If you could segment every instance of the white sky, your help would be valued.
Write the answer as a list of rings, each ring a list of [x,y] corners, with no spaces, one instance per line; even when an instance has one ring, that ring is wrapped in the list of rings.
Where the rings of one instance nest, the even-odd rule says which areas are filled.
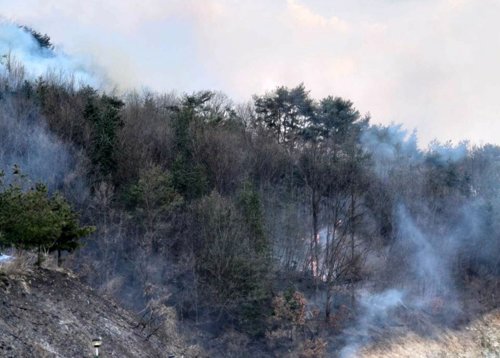
[[[500,43],[500,0],[182,0],[0,0],[0,14],[49,34],[55,43],[69,53],[92,57],[121,88],[145,87],[158,91],[191,91],[203,89],[221,90],[237,101],[250,100],[252,94],[262,93],[279,85],[295,86],[303,81],[316,99],[330,94],[351,99],[362,113],[370,112],[374,123],[402,122],[409,129],[417,128],[420,144],[424,145],[435,137],[442,141],[469,139],[475,143],[500,143]]]

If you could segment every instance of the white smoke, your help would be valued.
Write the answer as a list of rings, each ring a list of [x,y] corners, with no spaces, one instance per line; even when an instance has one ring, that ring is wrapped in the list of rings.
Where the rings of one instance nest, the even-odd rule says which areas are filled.
[[[81,171],[78,152],[64,143],[48,130],[45,121],[36,108],[29,105],[20,106],[15,104],[13,100],[3,93],[3,97],[0,101],[0,170],[6,174],[6,180],[10,181],[14,166],[20,167],[21,173],[26,175],[30,181],[44,183],[52,190],[64,191],[74,203],[84,201],[88,193],[85,183],[85,179],[80,176]]]
[[[39,77],[45,77],[49,75],[60,77],[67,80],[69,79],[77,85],[89,85],[95,87],[101,87],[104,83],[101,76],[96,75],[96,68],[92,63],[81,58],[72,57],[56,48],[50,48],[42,47],[32,34],[26,29],[7,21],[0,21],[0,57],[2,65],[0,69],[2,75],[6,75],[9,70],[9,62],[13,61],[23,66],[27,79],[35,79]]]
[[[454,241],[442,241],[435,237],[429,237],[422,229],[418,227],[406,208],[402,205],[398,208],[397,219],[399,231],[398,239],[400,243],[410,255],[407,262],[409,273],[412,277],[411,286],[419,286],[420,295],[428,294],[435,295],[448,292],[439,292],[444,290],[450,291],[451,279],[449,276],[448,257],[453,255],[453,247],[446,245]],[[443,256],[443,251],[448,254]]]
[[[434,141],[429,144],[428,150],[430,154],[436,157],[445,162],[456,162],[462,159],[466,156],[468,149],[468,142],[461,142],[457,145],[453,145],[453,144],[449,142],[444,144]]]
[[[412,312],[433,312],[435,304],[447,306],[440,308],[442,316],[458,315],[461,309],[452,273],[452,266],[460,252],[465,252],[469,255],[477,254],[481,249],[471,245],[480,240],[481,214],[481,202],[471,197],[451,209],[456,214],[444,223],[434,219],[432,209],[428,204],[414,196],[405,197],[404,193],[395,193],[396,206],[393,214],[396,233],[390,256],[400,256],[405,261],[396,263],[396,273],[394,263],[387,268],[391,271],[387,289],[381,292],[371,292],[367,290],[361,290],[356,293],[360,307],[358,317],[353,327],[345,331],[346,342],[340,353],[341,358],[356,357],[360,349],[374,338],[371,333],[376,328],[382,328],[397,319],[395,308],[401,307]],[[388,182],[395,170],[406,171],[410,173],[430,159],[440,165],[457,163],[465,158],[468,152],[467,143],[455,145],[433,142],[425,153],[417,147],[415,134],[409,134],[399,126],[388,127],[372,127],[363,134],[362,143],[366,151],[371,154],[374,165],[373,170],[380,180]],[[421,183],[410,177],[407,185],[414,185],[413,193],[419,193],[422,188],[417,188]]]
[[[370,330],[378,327],[379,322],[386,322],[391,312],[396,308],[403,305],[404,294],[402,290],[390,289],[380,293],[374,294],[362,290],[359,294],[360,311],[359,318],[355,326],[351,328],[348,332],[345,332],[348,336],[346,344],[341,350],[339,354],[341,358],[349,358],[356,357],[357,352],[361,348],[363,344],[368,343],[370,339]]]
[[[416,132],[410,133],[399,125],[394,124],[389,126],[372,126],[362,133],[361,139],[362,145],[365,151],[371,155],[375,173],[380,179],[386,179],[390,174],[392,169],[399,164],[401,160],[408,162],[420,162],[423,158],[422,154],[418,147]]]

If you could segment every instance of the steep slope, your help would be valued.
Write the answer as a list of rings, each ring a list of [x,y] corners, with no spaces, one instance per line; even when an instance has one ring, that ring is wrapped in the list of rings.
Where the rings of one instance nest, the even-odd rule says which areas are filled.
[[[159,337],[156,333],[152,334],[139,324],[134,315],[120,307],[111,300],[99,296],[91,289],[83,284],[77,279],[66,273],[44,269],[39,269],[20,275],[0,275],[0,357],[91,357],[93,353],[91,343],[92,337],[101,336],[103,341],[101,352],[103,357],[153,357],[186,356],[180,344],[169,341],[168,337]]]

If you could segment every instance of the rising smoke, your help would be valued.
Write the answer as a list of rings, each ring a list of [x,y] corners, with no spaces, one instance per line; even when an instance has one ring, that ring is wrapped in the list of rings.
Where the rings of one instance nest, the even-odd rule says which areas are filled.
[[[5,173],[7,182],[11,181],[14,165],[33,182],[43,182],[52,191],[62,191],[74,202],[82,202],[89,194],[82,176],[82,155],[70,145],[63,142],[50,132],[44,119],[34,101],[25,100],[20,94],[26,81],[41,77],[47,78],[58,73],[60,80],[72,79],[73,85],[96,84],[97,78],[84,63],[52,48],[42,47],[29,30],[22,28],[17,25],[3,21],[0,25],[0,85],[2,92],[0,99],[0,170]]]
[[[488,219],[485,215],[485,199],[477,196],[472,183],[467,183],[460,198],[444,199],[440,205],[424,199],[425,186],[424,181],[418,178],[425,171],[424,164],[430,161],[436,166],[445,167],[463,166],[469,153],[466,142],[458,145],[432,143],[427,151],[419,151],[414,133],[409,135],[399,125],[385,128],[373,127],[364,133],[362,139],[365,150],[372,156],[373,170],[382,182],[390,184],[391,178],[397,174],[407,169],[411,176],[406,179],[407,186],[394,193],[394,207],[393,218],[395,225],[394,241],[391,245],[385,270],[384,288],[377,290],[360,289],[357,293],[359,308],[355,324],[345,331],[345,344],[340,353],[341,358],[356,357],[364,346],[372,342],[376,332],[393,324],[411,326],[409,320],[398,320],[401,310],[424,315],[440,323],[453,324],[461,317],[463,308],[455,272],[460,259],[477,260],[492,264],[495,259],[488,254],[496,242],[487,231]],[[498,203],[498,197],[490,199]],[[450,169],[450,178],[454,178]]]
[[[0,59],[2,64],[0,72],[4,76],[8,75],[12,64],[21,65],[25,74],[28,79],[34,79],[47,76],[56,77],[65,80],[69,80],[78,86],[83,85],[88,85],[98,88],[102,87],[104,83],[102,74],[91,61],[80,58],[70,56],[57,48],[51,48],[43,47],[30,32],[30,31],[15,24],[4,20],[0,22]]]
[[[418,148],[416,133],[409,133],[397,125],[386,127],[372,127],[363,134],[362,140],[365,151],[370,154],[375,176],[383,183],[389,185],[395,176],[401,181],[403,172],[407,175],[404,187],[395,187],[393,217],[394,225],[394,235],[386,268],[388,272],[381,285],[374,285],[369,289],[365,287],[358,291],[359,315],[352,327],[345,331],[345,345],[340,352],[343,358],[356,356],[358,351],[371,342],[373,331],[388,326],[393,322],[406,323],[398,319],[401,310],[436,313],[435,307],[439,308],[439,319],[448,322],[461,313],[461,306],[454,271],[459,256],[464,254],[489,262],[499,259],[490,256],[493,251],[494,240],[486,240],[485,229],[489,223],[485,215],[485,200],[475,194],[475,188],[470,184],[466,185],[463,196],[445,203],[448,211],[444,214],[437,209],[435,204],[424,201],[424,187],[421,173],[427,170],[425,164],[430,160],[438,166],[462,165],[468,154],[467,144],[455,146],[433,143],[425,153]],[[30,104],[17,102],[15,95],[6,92],[0,100],[0,169],[9,174],[15,164],[34,181],[42,181],[48,184],[51,190],[61,190],[80,200],[87,195],[85,181],[78,175],[83,172],[77,151],[51,134],[37,108]],[[70,57],[56,50],[41,47],[29,32],[13,24],[0,23],[0,55],[4,56],[0,74],[1,81],[9,83],[11,75],[9,65],[13,58],[27,70],[20,78],[34,79],[49,72],[60,71],[73,77],[77,82],[98,86],[98,81],[85,62]],[[156,262],[149,257],[141,260],[150,264],[144,270],[153,281],[160,282],[165,273],[157,270]],[[106,256],[117,255],[117,250],[102,250]],[[498,196],[493,205],[500,207]],[[111,239],[110,247],[120,240]],[[128,283],[127,289],[138,291]],[[118,226],[116,232],[117,239],[121,233]],[[323,229],[319,237],[327,237]],[[446,302],[446,308],[441,308],[442,302]],[[110,260],[105,256],[103,261]]]
[[[63,143],[47,129],[44,119],[38,112],[37,108],[27,105],[23,108],[11,98],[5,96],[0,101],[0,170],[5,173],[7,182],[12,179],[13,168],[17,166],[32,182],[41,182],[47,185],[50,191],[62,191],[74,201],[79,202],[83,201],[88,194],[86,189],[85,180],[79,175],[82,173],[79,153],[69,146]]]
[[[359,318],[356,324],[346,332],[347,338],[347,344],[340,350],[339,354],[340,358],[348,358],[355,357],[358,351],[362,346],[370,341],[370,330],[374,327],[378,328],[377,326],[383,322],[387,322],[391,318],[391,314],[395,309],[403,304],[404,295],[403,291],[394,289],[389,289],[379,293],[370,293],[366,291],[362,291],[358,292],[360,309]]]

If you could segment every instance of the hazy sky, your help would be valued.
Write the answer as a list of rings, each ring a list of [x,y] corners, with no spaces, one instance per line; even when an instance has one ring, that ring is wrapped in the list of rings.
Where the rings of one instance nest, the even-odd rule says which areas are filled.
[[[123,88],[143,86],[158,91],[190,91],[204,89],[222,90],[237,101],[249,100],[252,94],[264,92],[282,84],[292,86],[303,81],[316,99],[330,94],[351,99],[362,113],[370,112],[374,123],[402,122],[408,129],[417,128],[421,145],[434,138],[456,141],[467,138],[477,143],[500,143],[500,0],[174,0],[0,0],[0,13],[5,17],[31,26],[50,35],[56,44],[67,52],[81,56],[89,56],[107,71],[111,78]]]

